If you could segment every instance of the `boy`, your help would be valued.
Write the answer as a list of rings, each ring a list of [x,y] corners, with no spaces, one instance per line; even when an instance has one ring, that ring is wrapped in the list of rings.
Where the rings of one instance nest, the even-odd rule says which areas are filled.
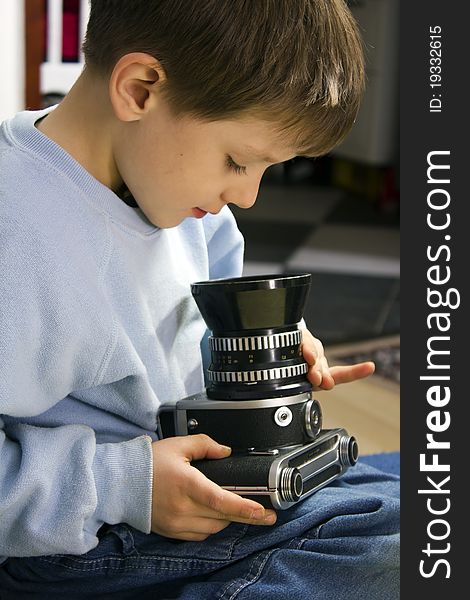
[[[0,556],[0,598],[42,597],[151,598],[276,597],[360,598],[365,590],[373,598],[396,598],[397,540],[397,480],[357,468],[346,478],[278,516],[256,503],[219,488],[189,464],[193,459],[226,457],[231,451],[203,435],[157,440],[157,408],[201,390],[204,386],[200,347],[205,328],[189,292],[192,281],[241,275],[243,242],[227,205],[252,206],[265,168],[300,154],[323,155],[344,137],[356,116],[363,85],[362,52],[356,28],[342,0],[113,0],[93,0],[85,45],[86,69],[65,99],[54,110],[21,113],[3,125],[0,140],[1,321],[0,366]],[[329,369],[320,342],[304,330],[303,351],[312,384],[321,390],[371,374],[372,363]]]

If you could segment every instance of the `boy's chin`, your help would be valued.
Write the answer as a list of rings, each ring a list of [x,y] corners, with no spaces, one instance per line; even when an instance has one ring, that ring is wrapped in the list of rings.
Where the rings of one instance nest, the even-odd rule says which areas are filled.
[[[148,222],[154,226],[160,229],[164,229],[173,228],[179,225],[188,215],[178,216],[180,215],[159,215],[151,214],[141,209]]]
[[[191,221],[197,220],[201,220],[203,218],[200,216],[197,217],[193,215],[185,215],[181,217],[172,217],[162,218],[158,220],[160,222],[154,224],[158,227],[162,229],[167,229],[176,227],[188,219]]]
[[[143,213],[149,222],[156,227],[163,229],[167,229],[176,227],[180,224],[187,219],[202,219],[207,213],[195,215],[182,212],[174,214],[151,214],[141,209]]]

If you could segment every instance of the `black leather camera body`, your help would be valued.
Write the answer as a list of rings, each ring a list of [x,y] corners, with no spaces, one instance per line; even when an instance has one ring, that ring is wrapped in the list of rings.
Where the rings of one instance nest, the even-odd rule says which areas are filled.
[[[191,292],[212,335],[209,339],[211,363],[207,371],[208,385],[204,391],[161,408],[159,415],[161,437],[203,433],[232,448],[232,455],[225,459],[196,461],[191,464],[222,487],[276,509],[284,509],[309,496],[332,481],[358,461],[358,442],[343,429],[322,429],[322,415],[319,403],[313,396],[312,387],[307,378],[308,367],[303,358],[301,349],[302,335],[299,325],[310,285],[311,274],[265,275],[205,281],[192,284]]]

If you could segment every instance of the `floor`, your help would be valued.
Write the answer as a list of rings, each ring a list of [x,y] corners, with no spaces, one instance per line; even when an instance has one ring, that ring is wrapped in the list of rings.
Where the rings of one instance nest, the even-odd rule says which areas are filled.
[[[311,177],[310,173],[286,178],[285,169],[270,173],[261,185],[257,203],[249,210],[233,209],[246,243],[244,275],[308,272],[312,274],[312,283],[304,314],[308,326],[323,343],[330,365],[371,360],[376,361],[376,374],[365,380],[339,386],[332,391],[317,393],[324,414],[324,427],[343,427],[358,439],[361,454],[399,451],[399,229],[397,215],[383,214],[370,202]]]

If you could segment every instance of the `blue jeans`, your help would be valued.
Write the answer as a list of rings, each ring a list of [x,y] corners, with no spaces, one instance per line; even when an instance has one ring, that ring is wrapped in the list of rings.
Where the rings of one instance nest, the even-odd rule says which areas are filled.
[[[60,555],[27,558],[11,558],[0,567],[0,600],[18,600],[29,598],[71,600],[77,598],[116,599],[159,599],[200,600],[213,599],[236,600],[331,600],[399,600],[399,477],[360,462],[339,479],[288,510],[279,511],[276,525],[269,527],[249,526],[235,523],[203,542],[186,542],[171,540],[155,534],[145,535],[123,524],[103,529],[99,546],[82,556]]]

